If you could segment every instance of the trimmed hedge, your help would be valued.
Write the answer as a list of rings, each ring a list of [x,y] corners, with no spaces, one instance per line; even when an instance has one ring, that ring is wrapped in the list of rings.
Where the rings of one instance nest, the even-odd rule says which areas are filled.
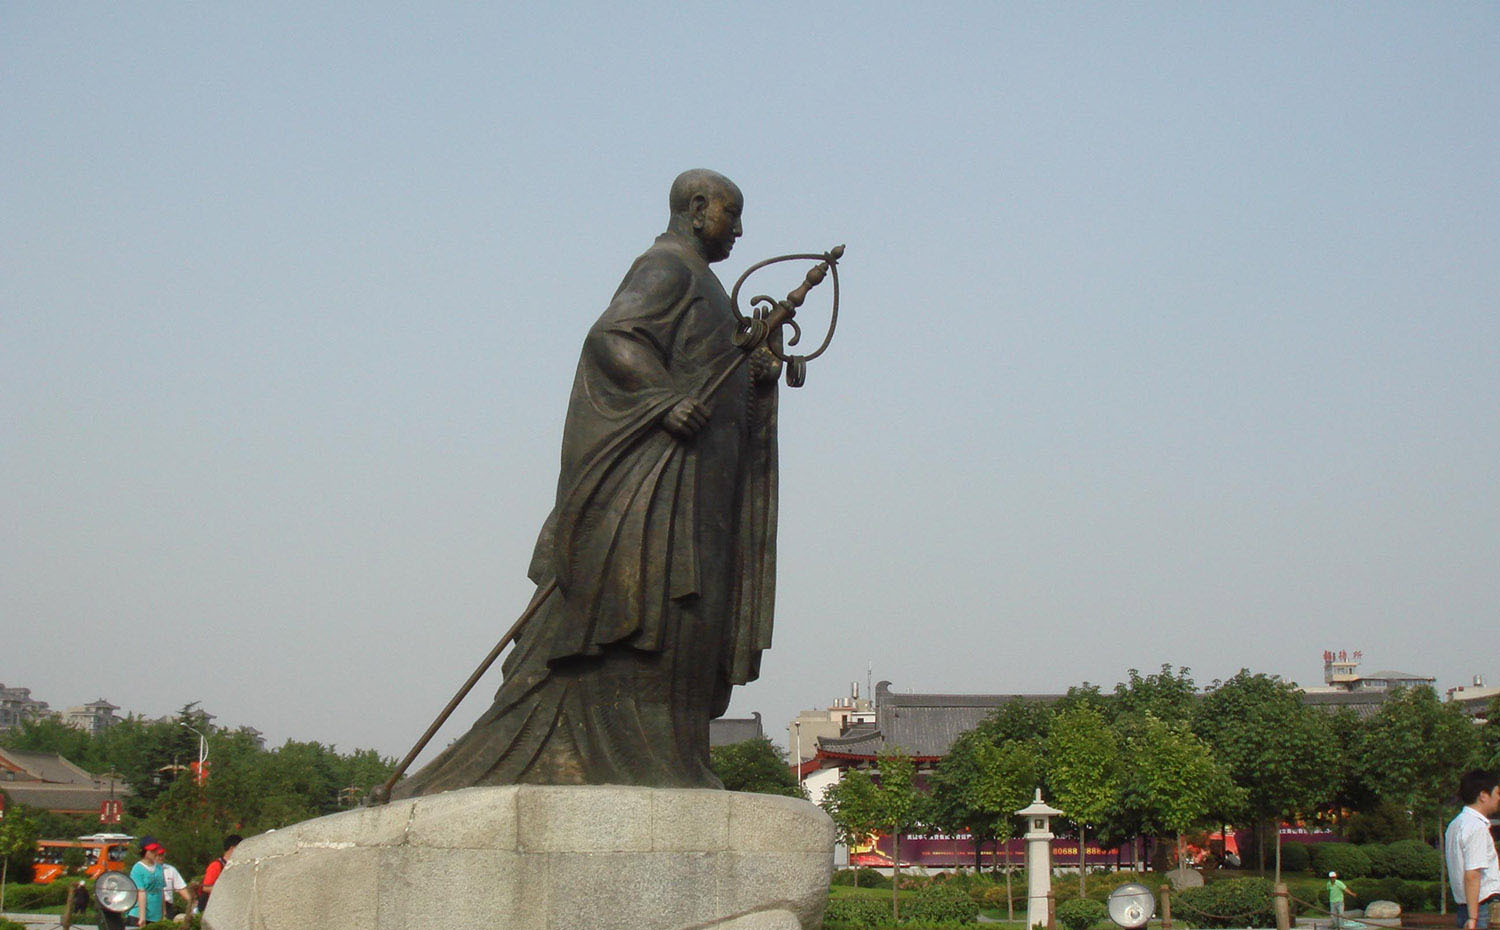
[[[1275,925],[1273,886],[1272,880],[1256,877],[1245,877],[1213,882],[1200,887],[1190,888],[1172,895],[1171,904],[1174,917],[1180,915],[1195,926],[1208,928],[1263,927]],[[1295,917],[1295,902],[1290,903]]]
[[[889,922],[891,918],[891,902],[857,897],[832,899],[825,910],[825,927],[829,930],[873,930],[882,922]]]
[[[1070,900],[1056,907],[1056,919],[1070,930],[1085,930],[1109,918],[1106,904],[1087,898]]]
[[[955,921],[911,921],[903,920],[898,923],[892,923],[888,916],[884,922],[875,925],[867,930],[973,930],[978,925],[969,922]],[[823,926],[823,930],[866,930],[866,928],[834,921],[828,921]]]
[[[917,891],[901,909],[902,917],[915,921],[935,922],[956,921],[963,923],[973,923],[977,918],[979,907],[960,882],[935,882]]]
[[[1334,871],[1345,881],[1370,875],[1372,866],[1369,856],[1360,848],[1348,843],[1317,843],[1310,849],[1314,871],[1325,876],[1328,871]]]
[[[1440,853],[1420,840],[1409,839],[1397,841],[1381,848],[1379,853],[1371,857],[1371,875],[1378,877],[1392,877],[1416,881],[1437,881],[1440,877]]]
[[[979,903],[983,906],[1003,911],[1007,908],[1007,891],[1004,883],[998,883],[993,886],[984,890]],[[1027,891],[1023,882],[1017,882],[1012,885],[1010,900],[1010,905],[1024,910],[1027,902]]]
[[[858,869],[841,869],[835,872],[831,881],[831,885],[864,887],[873,888],[884,888],[889,889],[891,885],[891,878],[872,868],[862,867]]]
[[[37,908],[63,905],[66,901],[71,887],[69,882],[58,881],[47,884],[6,884],[3,909],[12,912],[24,912]]]
[[[1363,906],[1374,900],[1390,900],[1400,904],[1404,911],[1423,911],[1434,912],[1438,910],[1441,896],[1445,886],[1439,881],[1417,881],[1389,877],[1385,878],[1366,878],[1356,879],[1347,883],[1356,898],[1356,906]]]
[[[1283,872],[1307,872],[1311,865],[1311,855],[1306,844],[1283,842],[1281,850],[1281,863]]]

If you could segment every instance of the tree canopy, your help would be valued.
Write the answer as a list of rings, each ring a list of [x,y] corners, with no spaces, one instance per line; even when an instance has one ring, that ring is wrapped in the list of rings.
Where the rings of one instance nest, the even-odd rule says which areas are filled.
[[[772,744],[769,738],[763,736],[737,743],[711,748],[710,753],[710,765],[727,790],[804,797],[805,793],[793,775],[785,753]]]
[[[222,852],[222,841],[229,832],[250,835],[358,805],[371,788],[388,778],[395,763],[369,749],[344,753],[320,743],[288,741],[278,748],[265,749],[252,729],[217,729],[196,705],[186,705],[175,719],[148,721],[132,716],[95,735],[50,718],[28,721],[0,735],[0,745],[14,749],[57,753],[94,774],[116,773],[130,789],[120,830],[140,836],[151,835],[161,840],[171,852],[173,863],[189,878]],[[25,817],[43,834],[62,838],[100,829],[96,817],[69,817],[28,810]],[[198,760],[199,738],[190,726],[205,735],[209,774],[200,783],[189,766]]]

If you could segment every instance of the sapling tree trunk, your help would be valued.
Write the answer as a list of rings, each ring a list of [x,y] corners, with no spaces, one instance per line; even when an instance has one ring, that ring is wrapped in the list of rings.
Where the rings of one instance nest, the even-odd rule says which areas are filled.
[[[1005,871],[1007,906],[1007,921],[1015,921],[1013,896],[1012,887],[1012,874],[1009,845],[1007,840],[1005,855]]]
[[[892,836],[893,863],[892,898],[892,914],[893,920],[899,920],[899,908],[898,897],[899,893],[900,861],[899,843],[900,833],[899,829],[893,831]]]
[[[1279,823],[1276,832],[1275,861],[1275,882],[1280,883],[1282,879],[1281,875],[1282,859],[1282,837]]]
[[[1079,838],[1078,861],[1079,871],[1079,898],[1086,898],[1086,826],[1080,821],[1078,830]]]

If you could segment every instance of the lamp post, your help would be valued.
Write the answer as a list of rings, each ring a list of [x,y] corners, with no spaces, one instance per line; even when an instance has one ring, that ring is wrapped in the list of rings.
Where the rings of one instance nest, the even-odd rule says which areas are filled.
[[[796,762],[797,782],[799,789],[803,789],[803,770],[802,766],[803,760],[801,752],[800,739],[800,719],[793,720],[793,726],[795,738],[795,748]]]
[[[179,721],[180,725],[195,733],[199,739],[199,744],[198,761],[196,771],[196,779],[200,785],[204,782],[204,765],[208,755],[207,751],[206,738],[202,732],[185,722]]]

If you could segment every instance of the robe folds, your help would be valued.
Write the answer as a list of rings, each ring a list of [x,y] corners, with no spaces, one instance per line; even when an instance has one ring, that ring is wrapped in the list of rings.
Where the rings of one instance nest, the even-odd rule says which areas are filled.
[[[762,381],[742,362],[706,401],[706,387],[743,353],[730,342],[737,321],[721,282],[689,244],[667,233],[637,260],[585,340],[568,408],[555,507],[540,532],[529,574],[540,590],[555,578],[557,586],[518,635],[494,702],[468,733],[392,792],[398,798],[478,785],[521,783],[722,787],[708,767],[708,725],[727,708],[731,687],[757,678],[761,652],[771,646],[777,493],[776,392],[774,377]],[[696,397],[711,411],[705,427],[685,441],[664,430],[661,418],[685,397]]]

